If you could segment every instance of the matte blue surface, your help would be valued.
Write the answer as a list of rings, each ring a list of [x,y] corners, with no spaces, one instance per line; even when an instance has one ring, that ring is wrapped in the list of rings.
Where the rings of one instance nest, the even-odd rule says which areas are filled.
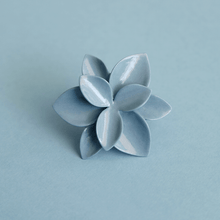
[[[82,220],[113,219],[189,220],[216,220],[220,218],[220,158],[219,115],[220,101],[220,68],[219,64],[220,38],[219,12],[220,2],[215,0],[124,1],[47,1],[21,1],[0,1],[0,8],[0,178],[0,219],[7,220],[45,219],[61,220],[78,219]],[[103,59],[109,71],[124,56],[143,52],[147,52],[151,67],[151,85],[152,93],[166,100],[173,108],[171,114],[160,120],[148,122],[151,133],[151,148],[147,158],[138,158],[121,153],[116,150],[104,151],[87,160],[81,160],[79,152],[79,141],[83,128],[76,128],[63,121],[52,109],[52,104],[61,93],[72,87],[77,86],[84,54],[88,53]]]

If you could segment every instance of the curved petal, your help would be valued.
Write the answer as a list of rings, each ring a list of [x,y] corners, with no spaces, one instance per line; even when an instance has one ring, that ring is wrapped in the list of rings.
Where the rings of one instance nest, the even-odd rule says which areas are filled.
[[[112,87],[113,92],[114,96],[123,86],[131,84],[140,84],[146,86],[148,86],[150,81],[150,69],[147,54],[136,54],[138,55],[133,55],[125,58],[123,59],[117,64],[116,65],[112,71],[109,82]]]
[[[142,116],[144,118],[150,120],[154,120],[162,118],[168,114],[171,110],[172,109],[170,105],[162,99],[154,95],[151,95],[147,102],[140,108],[134,111],[136,112]]]
[[[150,146],[150,134],[148,126],[145,120],[135,112],[120,112],[122,118],[123,124],[123,131],[121,136],[119,140],[115,145],[115,148],[125,153],[126,153],[137,156],[147,156]]]
[[[76,126],[87,126],[93,124],[97,119],[99,115],[103,109],[101,108],[96,107],[87,102],[87,101],[83,96],[81,92],[79,87],[75,87],[73,88],[68,90],[61,95],[56,101],[53,106],[54,110],[58,113],[59,116],[69,123]]]
[[[150,96],[151,92],[152,91],[148,88],[144,86],[136,84],[130,84],[132,85],[128,85],[119,90],[119,91],[116,95],[114,102],[118,109],[124,111],[130,111],[138,108],[145,104]]]
[[[102,147],[99,142],[97,138],[96,131],[96,125],[92,125],[88,127],[86,127],[81,136],[80,143],[80,150],[82,158],[82,159],[86,159],[94,155],[99,152],[102,148]]]
[[[111,105],[113,100],[112,91],[110,86],[108,82],[105,80],[99,77],[93,76],[85,75],[80,77],[80,87],[81,91],[86,99],[93,105],[99,107],[107,107]]]
[[[103,78],[107,80],[109,79],[109,73],[105,65],[101,60],[96,57],[87,54],[84,58],[82,67],[82,71],[83,75],[89,75],[98,76]]]
[[[112,108],[108,108],[102,112],[99,117],[97,121],[96,127],[96,131],[98,139],[103,148],[107,151],[111,149],[113,146],[118,140],[119,139],[122,132],[122,120],[120,114],[119,116],[119,112]]]

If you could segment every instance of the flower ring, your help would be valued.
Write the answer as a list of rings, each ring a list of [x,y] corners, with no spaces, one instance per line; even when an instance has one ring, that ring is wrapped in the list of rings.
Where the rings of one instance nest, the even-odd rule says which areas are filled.
[[[84,57],[82,68],[82,75],[80,78],[79,86],[68,90],[59,97],[53,105],[54,109],[64,120],[73,125],[81,127],[87,126],[83,132],[80,141],[80,150],[82,158],[86,159],[97,153],[102,149],[107,151],[114,147],[125,153],[137,156],[147,156],[150,145],[150,133],[146,120],[154,120],[162,118],[171,111],[171,106],[166,102],[160,98],[151,94],[151,90],[148,87],[150,80],[150,70],[148,58],[146,54],[137,54],[125,58],[118,62],[110,74],[102,61],[94,56],[88,55]]]

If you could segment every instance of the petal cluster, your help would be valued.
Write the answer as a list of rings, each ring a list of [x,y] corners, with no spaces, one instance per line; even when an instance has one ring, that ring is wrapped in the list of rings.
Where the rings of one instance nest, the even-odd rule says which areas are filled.
[[[88,54],[84,57],[82,69],[82,76],[80,77],[79,86],[68,90],[57,99],[53,106],[55,110],[64,120],[73,125],[82,127],[87,126],[83,131],[80,142],[80,149],[82,158],[85,159],[90,157],[103,149],[107,151],[114,147],[125,153],[137,156],[147,156],[150,145],[150,132],[146,120],[155,120],[163,117],[171,111],[171,106],[166,102],[160,98],[151,94],[151,90],[148,87],[150,80],[150,70],[148,58],[146,54],[137,54],[125,58],[117,63],[110,74],[104,63],[99,59]]]

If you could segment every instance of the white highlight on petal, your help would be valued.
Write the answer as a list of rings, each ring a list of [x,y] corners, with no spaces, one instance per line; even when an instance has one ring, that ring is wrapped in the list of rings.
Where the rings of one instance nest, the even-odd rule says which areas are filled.
[[[103,119],[104,124],[102,138],[104,147],[105,145],[106,147],[107,143],[108,132],[112,132],[110,131],[109,131],[108,127],[109,121],[109,117],[110,113],[109,115],[110,112],[106,112],[106,114],[104,116],[104,121]]]
[[[120,142],[122,146],[123,146],[127,153],[128,151],[131,155],[132,154],[136,155],[137,153],[134,147],[131,143],[122,132],[120,139]]]
[[[135,67],[135,66],[140,58],[139,55],[135,55],[135,57],[134,55],[130,61],[129,59],[131,58],[127,58],[128,60],[126,64],[127,64],[127,66],[125,70],[122,74],[122,78],[121,76],[120,80],[123,85],[125,82],[130,76],[132,72]]]
[[[107,106],[105,107],[110,106],[110,104],[108,100],[104,98],[102,94],[100,92],[87,78],[83,78],[81,81],[81,85],[84,86],[89,86],[94,93],[99,99],[100,101],[106,105]],[[88,91],[86,91],[83,93],[88,95],[91,93]]]
[[[109,83],[111,84],[113,93],[114,97],[118,91],[123,87],[126,85],[133,84],[139,84],[144,86],[148,86],[150,81],[150,69],[147,54],[136,54],[127,57],[118,62],[115,67],[114,67],[110,76]]]
[[[121,117],[116,109],[110,107],[106,109],[99,115],[96,125],[96,131],[98,139],[103,148],[107,151],[111,149],[116,143],[119,139],[121,135],[122,131],[122,121]]]
[[[95,74],[88,59],[87,57],[84,61],[84,66],[85,64],[88,71],[90,74],[91,75],[95,76]]]
[[[148,126],[145,120],[139,115],[133,111],[129,112],[125,112],[121,111],[120,114],[122,118],[123,124],[123,130],[121,135],[119,139],[114,146],[119,150],[125,153],[126,153],[137,156],[147,156],[148,152],[149,152],[150,142],[150,134]]]

